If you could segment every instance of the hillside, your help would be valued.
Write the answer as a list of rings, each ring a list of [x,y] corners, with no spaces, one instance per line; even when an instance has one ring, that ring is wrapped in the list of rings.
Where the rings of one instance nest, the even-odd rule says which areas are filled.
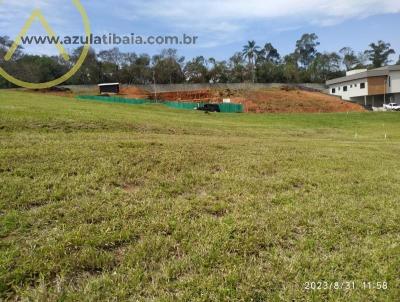
[[[286,86],[282,86],[282,88],[258,89],[208,89],[189,91],[181,91],[159,92],[155,94],[135,86],[121,86],[121,97],[141,99],[146,99],[150,98],[167,101],[194,102],[207,102],[218,103],[222,102],[224,98],[230,98],[232,102],[243,104],[246,112],[255,113],[328,113],[351,112],[365,112],[366,110],[360,105],[345,101],[333,96],[327,95],[320,92],[303,90],[298,88],[290,88]],[[67,92],[53,91],[42,91],[38,92],[52,95],[73,97],[80,94],[89,94],[96,95],[98,92],[96,86],[89,90],[85,93],[79,90],[79,86],[76,86],[74,91]]]
[[[160,105],[131,105],[90,102],[42,94],[0,91],[0,300],[65,301],[386,301],[395,301],[399,296],[399,225],[400,163],[396,155],[400,150],[400,120],[397,113],[302,114],[205,114],[201,112],[169,109]],[[350,290],[306,291],[306,283],[321,280],[332,282],[354,281],[357,288]],[[361,283],[365,281],[388,282],[388,290],[364,290]]]
[[[215,103],[222,102],[224,98],[230,98],[232,102],[243,104],[246,112],[257,113],[328,113],[351,112],[365,112],[366,110],[360,105],[345,101],[339,98],[316,91],[310,91],[284,86],[282,88],[260,89],[223,89],[225,90],[218,89],[187,91],[180,91],[157,93],[157,99],[171,101],[210,102]],[[124,94],[130,90],[129,97],[143,96],[139,89],[132,88],[124,90]],[[152,97],[149,93],[147,96]]]
[[[233,102],[244,104],[247,112],[260,113],[327,113],[350,112],[362,112],[366,111],[362,106],[352,103],[344,101],[336,97],[324,94],[319,92],[307,91],[299,89],[290,89],[285,88],[281,89],[275,89],[253,90],[228,92]]]

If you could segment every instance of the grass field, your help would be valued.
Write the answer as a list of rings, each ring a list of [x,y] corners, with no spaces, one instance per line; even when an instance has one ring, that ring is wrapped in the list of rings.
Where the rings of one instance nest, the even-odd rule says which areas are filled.
[[[0,300],[70,301],[398,301],[400,294],[400,113],[305,114],[301,115],[207,114],[197,112],[172,110],[160,105],[129,105],[88,102],[53,96],[16,92],[0,91]],[[340,282],[355,281],[356,289],[306,290],[305,283],[314,281]],[[364,282],[388,282],[388,290],[363,289]]]

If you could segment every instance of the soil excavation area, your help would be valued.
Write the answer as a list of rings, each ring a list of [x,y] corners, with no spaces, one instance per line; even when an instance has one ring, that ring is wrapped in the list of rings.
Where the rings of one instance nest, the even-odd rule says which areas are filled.
[[[202,102],[219,103],[228,98],[234,103],[244,104],[245,112],[256,113],[325,113],[348,112],[362,112],[366,110],[360,105],[345,101],[338,98],[320,92],[304,90],[297,88],[290,88],[286,87],[269,89],[251,90],[219,90],[215,89],[209,90],[185,91],[165,92],[155,94],[150,93],[138,88],[131,87],[122,89],[122,94],[127,97],[134,98],[149,98],[168,101],[191,102]]]
[[[121,87],[120,97],[139,99],[156,99],[162,101],[194,102],[203,103],[221,103],[225,99],[229,99],[234,103],[239,103],[244,105],[245,112],[254,113],[328,113],[351,112],[363,112],[367,110],[359,104],[344,101],[339,98],[316,91],[312,91],[300,88],[291,88],[284,86],[280,88],[262,89],[251,89],[247,90],[241,89],[209,89],[190,91],[182,91],[160,92],[154,93],[135,86]],[[41,91],[41,93],[51,94],[61,96],[72,96],[76,95],[70,91],[60,91],[54,90]]]
[[[318,92],[314,92],[296,89],[292,90],[276,89],[268,89],[270,90],[248,91],[241,92],[238,96],[232,96],[231,101],[235,103],[240,103],[244,105],[246,112],[261,113],[325,113],[348,112],[360,112],[367,111],[361,105],[345,101],[335,97]]]

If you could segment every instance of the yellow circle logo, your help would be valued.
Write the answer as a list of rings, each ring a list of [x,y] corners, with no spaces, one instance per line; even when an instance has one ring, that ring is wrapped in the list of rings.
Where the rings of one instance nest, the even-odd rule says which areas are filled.
[[[33,83],[27,82],[17,79],[9,74],[0,66],[0,75],[15,85],[31,89],[43,89],[52,87],[61,84],[73,76],[80,68],[84,62],[88,54],[90,48],[90,44],[86,43],[79,58],[73,67],[65,74],[57,79],[43,83]],[[25,36],[35,19],[39,20],[47,32],[50,37],[55,37],[56,35],[47,22],[40,10],[35,10],[25,24],[14,43],[8,51],[4,58],[6,61],[10,60],[12,56],[21,42],[21,37]],[[91,32],[89,19],[86,11],[79,0],[71,0],[79,12],[82,18],[86,36],[90,38]],[[56,46],[65,60],[69,60],[69,57],[61,43],[57,43]]]

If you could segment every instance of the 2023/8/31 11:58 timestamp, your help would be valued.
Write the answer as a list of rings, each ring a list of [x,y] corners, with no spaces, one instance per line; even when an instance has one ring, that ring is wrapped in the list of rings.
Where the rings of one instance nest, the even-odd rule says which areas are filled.
[[[304,289],[308,291],[331,290],[354,290],[358,289],[367,290],[387,290],[389,287],[388,282],[384,281],[370,282],[372,281],[363,281],[359,282],[355,281],[339,281],[335,282],[323,281],[311,281],[304,284]]]

